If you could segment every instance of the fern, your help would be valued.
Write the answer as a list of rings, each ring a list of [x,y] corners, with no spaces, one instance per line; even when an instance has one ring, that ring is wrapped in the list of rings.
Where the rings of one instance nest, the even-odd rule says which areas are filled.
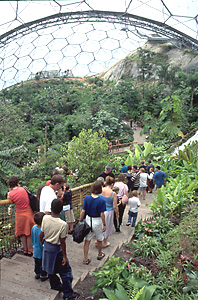
[[[141,298],[139,297],[143,294],[144,290],[144,287],[143,287],[137,292],[136,296],[135,294],[133,298],[130,298],[130,300],[137,300]]]
[[[133,286],[130,287],[130,285],[127,286],[128,292],[127,293],[130,299],[130,300],[134,300],[138,292],[138,288]]]

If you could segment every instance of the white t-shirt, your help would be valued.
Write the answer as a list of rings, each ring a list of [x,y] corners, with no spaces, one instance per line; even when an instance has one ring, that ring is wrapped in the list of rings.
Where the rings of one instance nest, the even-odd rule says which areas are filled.
[[[45,240],[45,241],[50,243],[53,244],[60,245],[60,238],[64,238],[66,237],[67,229],[67,223],[59,218],[55,218],[50,215],[45,215],[43,218],[41,227],[41,231],[44,232]]]
[[[139,199],[140,198],[134,197],[130,198],[129,199],[128,205],[131,207],[129,209],[130,211],[136,213],[134,212],[138,212],[138,206],[142,205],[141,204],[141,203]]]
[[[46,186],[42,188],[40,198],[40,212],[44,212],[44,214],[47,210],[47,212],[51,212],[51,202],[55,199],[57,199],[57,197],[54,190],[49,186]]]
[[[140,173],[140,186],[138,187],[147,187],[147,182],[148,174],[146,173]]]

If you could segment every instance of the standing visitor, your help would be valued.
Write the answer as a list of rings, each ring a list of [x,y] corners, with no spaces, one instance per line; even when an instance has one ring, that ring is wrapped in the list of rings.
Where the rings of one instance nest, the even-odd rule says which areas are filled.
[[[123,161],[121,164],[122,166],[120,172],[121,173],[127,173],[127,167]]]
[[[104,212],[105,216],[106,230],[104,233],[103,248],[105,248],[109,246],[111,244],[108,242],[108,238],[111,234],[112,235],[113,226],[114,212],[115,210],[116,218],[117,220],[119,217],[117,202],[117,197],[116,193],[112,191],[115,181],[115,179],[109,176],[107,176],[106,179],[106,183],[104,188],[102,188],[102,192],[100,195],[101,198],[105,201],[106,205],[106,211]]]
[[[68,233],[71,234],[73,233],[73,224],[75,221],[73,210],[72,199],[72,193],[68,184],[65,184],[65,191],[63,197],[63,208],[65,213],[65,217],[68,227]]]
[[[131,166],[127,166],[127,176],[126,174],[128,182],[127,183],[128,189],[128,193],[129,193],[133,190],[134,184],[134,182],[132,180],[133,171]]]
[[[58,174],[56,175],[55,175],[51,178],[51,182],[49,186],[46,186],[42,188],[40,198],[40,211],[45,213],[46,214],[51,214],[51,203],[56,197],[57,199],[56,193],[62,186],[64,182],[64,179],[62,175]]]
[[[145,173],[145,169],[144,168],[140,168],[140,187],[139,185],[140,189],[140,202],[142,199],[145,200],[147,185],[148,175],[149,174]]]
[[[106,205],[104,200],[98,195],[102,193],[102,185],[100,180],[94,182],[91,188],[91,195],[89,195],[85,196],[82,210],[80,216],[79,221],[82,221],[86,213],[86,221],[88,225],[92,227],[92,229],[85,238],[84,247],[84,257],[83,264],[87,265],[92,261],[88,258],[89,246],[91,241],[94,236],[96,237],[98,251],[97,260],[101,260],[105,255],[102,251],[102,243],[104,239],[104,235],[103,234],[106,230],[105,216],[104,213],[106,210]]]
[[[141,163],[140,167],[139,165],[139,170],[142,168],[144,168],[145,172],[147,171],[147,167],[145,163],[145,160],[142,160]]]
[[[159,190],[164,183],[164,187],[166,184],[166,176],[165,172],[161,171],[161,170],[160,166],[157,166],[156,168],[157,170],[154,175],[153,178],[153,183],[155,186],[156,192],[158,188]]]
[[[32,229],[31,234],[33,249],[34,267],[35,279],[41,279],[41,281],[44,281],[49,278],[48,277],[47,273],[43,270],[42,269],[42,263],[43,247],[42,243],[40,241],[39,237],[41,230],[41,226],[42,220],[45,214],[42,212],[36,212],[34,216],[34,220],[36,224],[34,225]]]
[[[100,176],[97,177],[103,177],[104,178],[104,182],[106,178],[108,176],[115,178],[115,175],[110,171],[112,171],[112,167],[110,165],[106,165],[105,170],[105,171],[98,175]]]
[[[23,187],[20,187],[19,181],[17,177],[16,176],[12,176],[9,180],[8,185],[9,187],[8,200],[12,200],[15,205],[16,205],[15,224],[15,235],[16,237],[20,237],[20,239],[23,245],[24,251],[24,255],[31,256],[32,256],[33,253],[31,237],[31,230],[35,223],[33,218],[34,214],[30,206],[30,203],[28,195],[26,191]]]
[[[138,192],[139,191],[135,190],[132,192],[132,196],[133,197],[129,198],[129,208],[128,215],[129,215],[127,224],[125,225],[128,226],[131,225],[131,226],[131,227],[135,227],[137,217],[138,213],[138,208],[141,204],[141,203],[138,197]],[[131,220],[133,217],[133,220],[132,225],[131,224]]]
[[[119,193],[118,191],[117,195],[119,198],[120,202],[118,207],[119,211],[119,228],[116,229],[116,232],[120,232],[120,227],[122,223],[123,216],[126,205],[126,203],[122,203],[124,202],[122,200],[125,195],[128,197],[128,186],[124,183],[125,181],[125,175],[122,173],[120,173],[118,177],[118,181],[115,183],[114,187],[118,187],[119,189]]]
[[[73,277],[71,268],[67,257],[66,248],[66,241],[65,243],[66,236],[67,226],[66,222],[62,221],[59,216],[63,208],[63,204],[61,200],[55,198],[51,203],[51,207],[52,215],[44,215],[41,227],[40,240],[42,244],[44,242],[43,256],[42,265],[42,269],[46,271],[48,275],[50,282],[51,289],[59,291],[63,291],[63,300],[70,299],[79,299],[79,294],[74,292],[72,288],[72,283]],[[56,274],[60,274],[60,279]],[[60,280],[61,277],[62,283]]]
[[[150,171],[150,168],[153,168],[154,171],[155,168],[153,164],[152,165],[150,158],[148,161],[147,170],[148,175]]]
[[[153,179],[154,173],[154,169],[152,168],[151,167],[148,175],[148,193],[152,193],[153,187],[154,189]]]
[[[138,170],[136,165],[134,165],[133,168],[133,175],[131,179],[133,182],[134,183],[133,190],[137,190],[139,189],[140,181],[140,171]]]

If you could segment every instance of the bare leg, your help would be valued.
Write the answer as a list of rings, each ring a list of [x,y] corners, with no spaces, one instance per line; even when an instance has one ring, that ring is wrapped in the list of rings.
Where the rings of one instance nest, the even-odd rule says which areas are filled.
[[[20,238],[21,241],[24,249],[24,253],[27,253],[28,251],[27,238],[25,235],[21,235]]]
[[[73,222],[72,222],[68,225],[70,226],[70,230],[73,231]]]
[[[88,255],[89,247],[91,241],[89,241],[85,239],[84,246],[84,261],[85,263],[88,259]]]
[[[140,200],[141,202],[142,198],[142,191],[140,191],[139,201]]]
[[[26,239],[27,237],[27,242],[28,252],[29,254],[33,253],[33,249],[32,244],[31,236],[27,236]]]
[[[107,243],[108,237],[106,238],[104,238],[103,243],[103,247],[106,247],[107,245]]]
[[[143,194],[143,200],[145,200],[146,195],[146,191],[144,189]]]
[[[102,241],[97,241],[98,252],[98,256],[101,256],[102,254]]]

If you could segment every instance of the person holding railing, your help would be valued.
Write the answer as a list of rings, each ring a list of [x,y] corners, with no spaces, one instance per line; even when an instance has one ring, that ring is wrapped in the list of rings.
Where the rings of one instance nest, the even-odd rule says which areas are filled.
[[[31,236],[31,230],[35,223],[33,218],[34,214],[30,206],[30,203],[28,195],[26,191],[23,187],[20,187],[18,178],[15,176],[11,176],[8,183],[9,188],[9,192],[7,198],[15,203],[16,207],[15,224],[15,236],[17,237],[19,236],[24,248],[24,255],[31,256],[32,256],[33,252]]]

